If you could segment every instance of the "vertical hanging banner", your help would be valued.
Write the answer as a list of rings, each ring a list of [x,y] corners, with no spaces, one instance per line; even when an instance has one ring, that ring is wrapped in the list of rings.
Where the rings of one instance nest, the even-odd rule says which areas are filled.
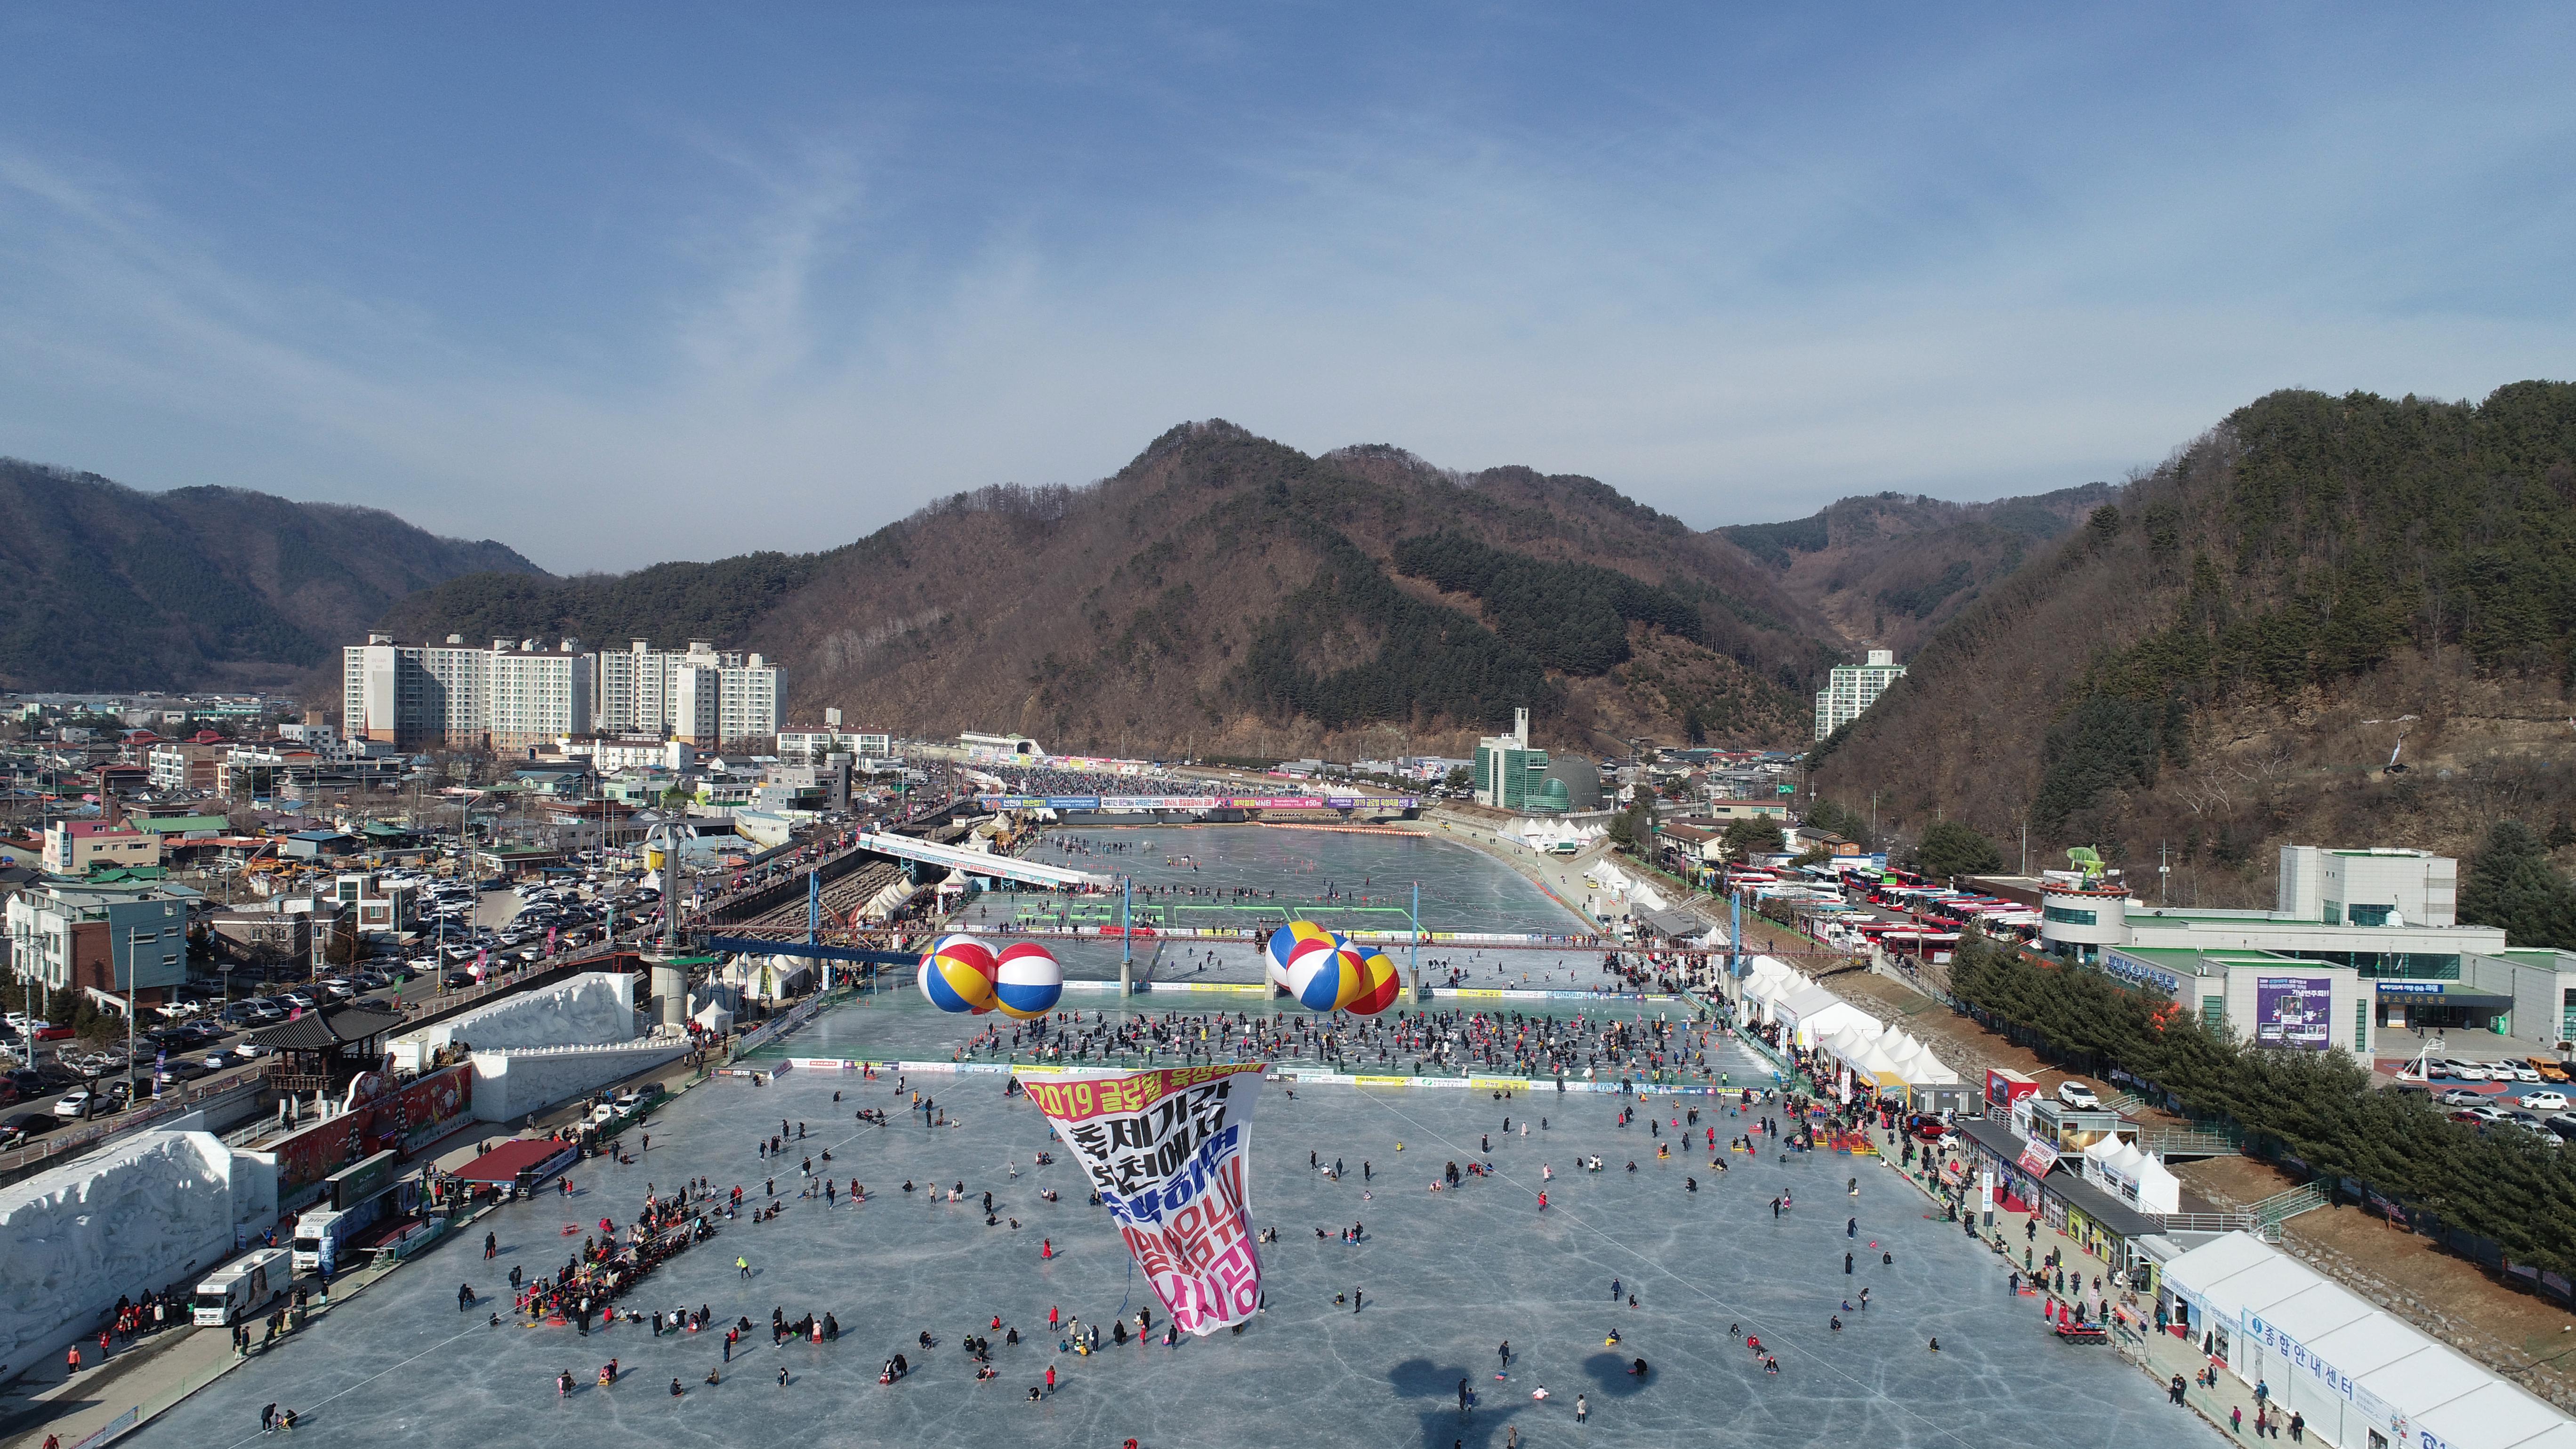
[[[1247,1321],[1260,1306],[1262,1278],[1248,1211],[1248,1128],[1264,1071],[1259,1065],[1213,1065],[1205,1067],[1153,1070],[1106,1078],[1023,1080],[1022,1086],[1076,1157],[1172,1321],[1183,1331],[1202,1336]]]

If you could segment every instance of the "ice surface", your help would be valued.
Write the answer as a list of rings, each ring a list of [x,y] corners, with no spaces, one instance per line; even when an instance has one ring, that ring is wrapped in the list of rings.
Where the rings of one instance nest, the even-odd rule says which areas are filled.
[[[1615,1127],[1616,1098],[1545,1093],[1499,1102],[1480,1091],[1272,1086],[1252,1127],[1254,1216],[1283,1239],[1263,1250],[1270,1307],[1244,1334],[1071,1355],[1044,1331],[1050,1305],[1101,1323],[1146,1301],[1125,1253],[1069,1166],[1033,1167],[1044,1121],[991,1075],[864,1083],[847,1073],[795,1070],[766,1085],[725,1078],[684,1094],[651,1122],[651,1148],[631,1167],[583,1163],[570,1201],[548,1196],[501,1210],[140,1432],[133,1442],[162,1449],[247,1441],[266,1402],[296,1408],[326,1442],[429,1446],[586,1442],[992,1445],[1300,1446],[1502,1444],[1514,1425],[1526,1445],[2135,1446],[2219,1442],[2107,1350],[2056,1346],[2027,1300],[2008,1299],[1991,1253],[1926,1215],[1921,1198],[1871,1159],[1748,1160],[1714,1174],[1703,1151],[1658,1164],[1644,1126]],[[562,1227],[628,1217],[647,1189],[702,1175],[761,1202],[770,1173],[790,1207],[760,1227],[743,1218],[658,1271],[627,1304],[646,1312],[704,1305],[759,1325],[717,1388],[701,1381],[722,1359],[718,1333],[652,1338],[645,1329],[485,1328],[511,1264],[545,1273],[569,1254]],[[886,1005],[827,1014],[791,1045],[857,1038],[936,1058],[986,1024]],[[871,1201],[832,1209],[797,1197],[799,1160],[830,1148],[832,1177],[866,1182]],[[957,1339],[999,1314],[1029,1341],[993,1350],[1002,1377],[979,1386]],[[766,1346],[771,1308],[838,1316],[840,1344]],[[1433,1195],[1425,1184],[1489,1132],[1499,1176]],[[785,1121],[809,1130],[783,1162],[762,1162],[754,1143]],[[1730,1321],[1759,1334],[1783,1362],[1770,1378],[1728,1334]],[[926,1129],[904,1111],[911,1089],[931,1094],[958,1125]],[[971,1201],[955,1206],[898,1190],[964,1181]],[[879,1363],[901,1350],[916,1372],[891,1388],[874,1383]],[[989,1189],[1019,1228],[985,1226],[975,1196]],[[1540,1163],[1557,1168],[1547,1213],[1535,1209]],[[609,1391],[588,1386],[612,1355],[627,1375]],[[1042,1404],[1025,1396],[1052,1363],[1060,1384]],[[469,1316],[455,1308],[460,1280],[488,1296]],[[888,1108],[894,1127],[856,1124],[859,1106]],[[1307,1168],[1308,1151],[1349,1169],[1338,1181]],[[1455,1404],[1462,1376],[1482,1398],[1463,1421]],[[1570,1170],[1586,1151],[1610,1160],[1597,1177]],[[497,1264],[480,1259],[483,1226],[505,1245]],[[1493,1377],[1503,1339],[1517,1353],[1506,1382]],[[1620,1371],[1632,1355],[1655,1366],[1642,1385]],[[559,1399],[550,1380],[563,1368],[584,1386]],[[1826,1320],[1867,1285],[1872,1307]],[[1776,1222],[1767,1204],[1785,1190],[1798,1206]],[[1593,1408],[1579,1439],[1572,1412],[1579,1391]],[[1524,1141],[1516,1129],[1531,1112],[1549,1120]],[[1368,1232],[1354,1247],[1334,1235],[1356,1221]],[[1615,1276],[1640,1306],[1608,1297]],[[1332,1300],[1365,1289],[1361,1312]]]

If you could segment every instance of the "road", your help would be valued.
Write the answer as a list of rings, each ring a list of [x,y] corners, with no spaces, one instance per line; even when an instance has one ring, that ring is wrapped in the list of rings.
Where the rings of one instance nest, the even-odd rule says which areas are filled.
[[[400,985],[361,992],[357,1001],[401,1012],[445,994],[436,974],[413,977]],[[0,1121],[14,1120],[27,1113],[38,1113],[61,1126],[76,1120],[55,1116],[56,1103],[91,1079],[102,1086],[124,1074],[112,1069],[94,1078],[64,1083],[41,1094],[0,1106]],[[477,902],[476,925],[502,926],[526,907],[511,891],[485,892]],[[256,1026],[233,1028],[209,1015],[197,1019],[224,1032],[220,1039],[173,1054],[173,1060],[201,1060],[206,1050],[231,1047],[241,1042]],[[265,1070],[265,1062],[255,1061],[236,1067],[228,1067],[181,1084],[190,1090],[203,1090],[257,1077]],[[74,1040],[37,1044],[36,1059],[40,1070],[58,1071],[53,1054],[63,1047],[82,1049],[90,1044]],[[23,1065],[26,1059],[25,1043],[13,1038],[5,1044],[11,1066]],[[256,994],[270,995],[308,983],[291,980],[263,984]],[[136,1039],[137,1056],[148,1063],[157,1050],[151,1041]],[[137,1026],[149,1029],[159,1024],[148,1014]],[[106,1045],[121,1052],[124,1044],[120,1038]]]

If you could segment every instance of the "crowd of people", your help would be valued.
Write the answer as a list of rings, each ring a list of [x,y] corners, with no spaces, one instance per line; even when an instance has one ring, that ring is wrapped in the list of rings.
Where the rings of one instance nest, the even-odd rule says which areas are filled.
[[[550,1274],[527,1282],[517,1267],[510,1272],[515,1311],[533,1323],[572,1324],[586,1337],[595,1315],[643,1322],[642,1312],[617,1308],[615,1300],[635,1290],[654,1267],[715,1234],[709,1211],[720,1197],[705,1179],[697,1179],[669,1199],[649,1189],[638,1217],[621,1232],[607,1216],[600,1219],[595,1232],[585,1234],[580,1252]],[[697,1331],[707,1326],[705,1309],[692,1312],[652,1313],[653,1331]],[[460,1310],[470,1308],[477,1299],[470,1285],[459,1287]]]
[[[1068,1065],[1188,1065],[1224,1061],[1327,1065],[1337,1070],[1425,1074],[1500,1074],[1664,1084],[1732,1085],[1711,1057],[1719,1038],[1692,1018],[1673,1012],[1578,1012],[1561,1017],[1523,1011],[1401,1010],[1376,1018],[1326,1016],[1304,1012],[1059,1012],[1031,1022],[996,1022],[963,1043],[956,1055]]]

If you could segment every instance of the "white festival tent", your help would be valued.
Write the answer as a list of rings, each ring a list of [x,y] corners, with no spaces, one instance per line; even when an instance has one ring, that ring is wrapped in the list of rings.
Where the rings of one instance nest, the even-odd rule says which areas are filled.
[[[2576,1420],[2248,1234],[2237,1231],[2185,1252],[2163,1267],[2165,1289],[2188,1310],[2191,1335],[2222,1354],[2229,1371],[2245,1383],[2269,1382],[2275,1403],[2304,1415],[2310,1433],[2341,1449],[2364,1449],[2373,1442],[2444,1449],[2569,1449],[2576,1444]]]
[[[1798,1046],[1813,1050],[1820,1039],[1847,1025],[1864,1024],[1872,1034],[1880,1029],[1880,1021],[1820,986],[1811,983],[1793,995],[1782,997],[1771,1004],[1772,1019],[1790,1029]]]
[[[2123,1202],[2149,1213],[2168,1214],[2180,1211],[2179,1181],[2155,1156],[2116,1136],[2106,1136],[2084,1150],[2083,1175]]]

